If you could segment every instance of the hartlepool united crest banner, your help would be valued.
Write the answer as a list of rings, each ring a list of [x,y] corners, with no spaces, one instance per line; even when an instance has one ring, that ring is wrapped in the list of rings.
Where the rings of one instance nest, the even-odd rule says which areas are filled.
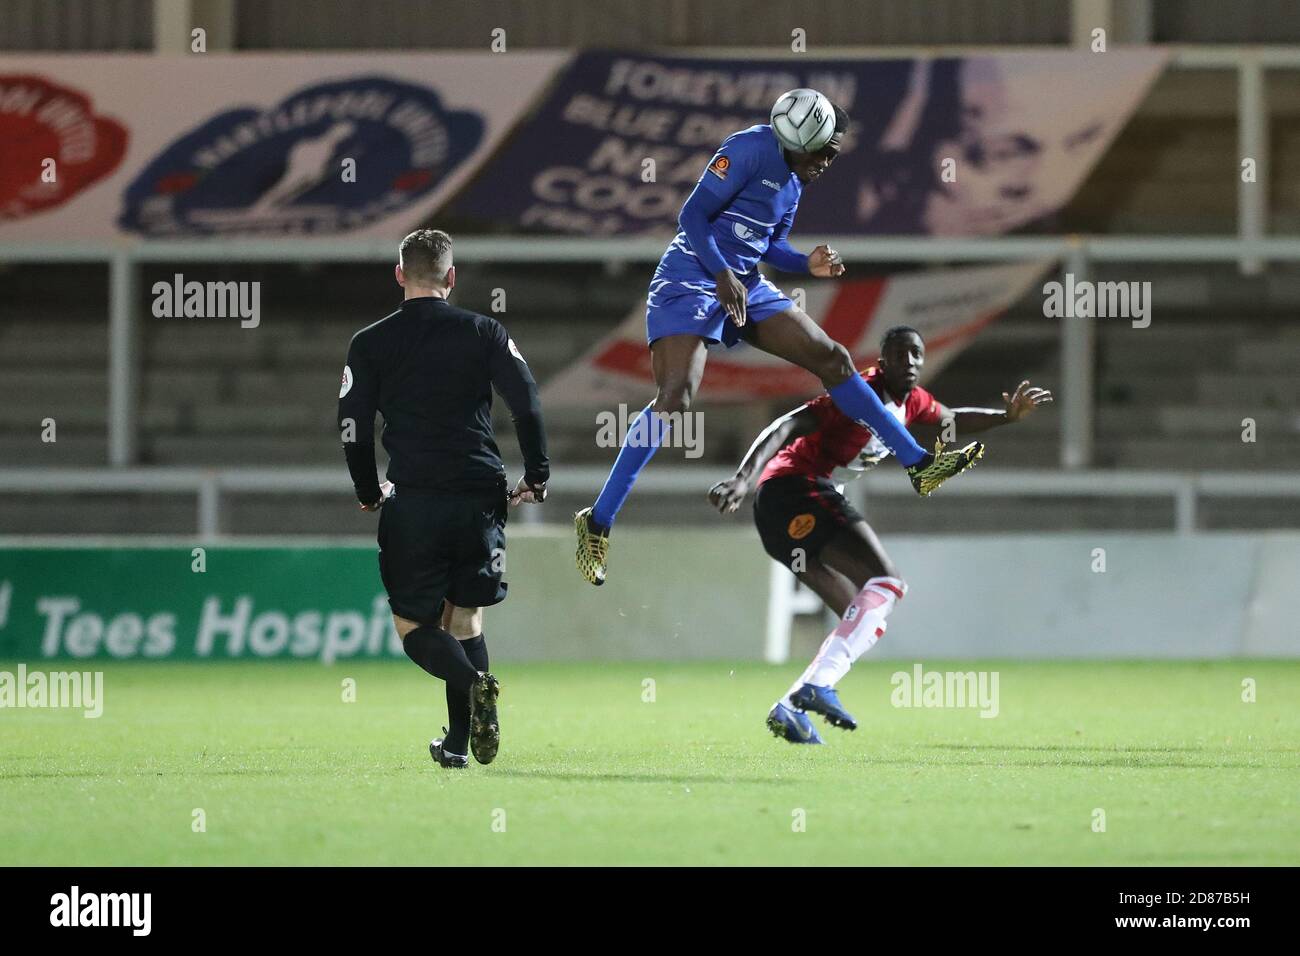
[[[516,52],[504,57],[488,53],[291,55],[271,54],[0,56],[0,241],[20,241],[341,235],[395,240],[435,212],[501,141],[568,57],[560,52]]]

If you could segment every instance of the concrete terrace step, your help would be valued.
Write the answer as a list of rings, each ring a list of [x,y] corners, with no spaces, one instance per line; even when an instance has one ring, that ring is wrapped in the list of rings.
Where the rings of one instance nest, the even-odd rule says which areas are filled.
[[[1259,404],[1240,402],[1233,405],[1201,406],[1197,405],[1145,406],[1100,406],[1096,420],[1099,433],[1119,437],[1148,435],[1202,437],[1206,438],[1240,436],[1243,418],[1254,418],[1258,435],[1268,434],[1274,438],[1300,438],[1300,410],[1270,408]]]
[[[62,336],[44,336],[37,338],[25,338],[17,334],[0,333],[0,368],[46,369],[55,370],[66,367],[82,367],[89,368],[106,367],[108,360],[106,327],[77,327],[63,330]]]
[[[1195,394],[1202,405],[1253,403],[1270,407],[1293,408],[1300,407],[1300,375],[1293,371],[1271,372],[1226,372],[1202,373],[1196,376]]]
[[[142,442],[142,456],[147,464],[172,465],[256,466],[285,465],[309,466],[337,464],[342,466],[343,456],[337,437],[332,430],[319,438],[253,435],[208,436],[185,436],[151,435]]]
[[[24,434],[0,433],[0,460],[4,467],[56,467],[103,466],[107,464],[107,437],[102,434],[77,434],[61,428],[57,433],[57,441],[52,443],[41,443],[39,429],[34,429]]]
[[[1165,469],[1203,471],[1227,470],[1236,471],[1250,470],[1271,471],[1300,469],[1300,442],[1257,442],[1249,445],[1238,440],[1220,440],[1151,438],[1098,441],[1097,446],[1097,466],[1107,468],[1131,468],[1149,470]]]

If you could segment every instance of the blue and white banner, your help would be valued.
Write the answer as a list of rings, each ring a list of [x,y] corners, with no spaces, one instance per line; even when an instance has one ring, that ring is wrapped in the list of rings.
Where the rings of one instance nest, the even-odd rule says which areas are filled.
[[[664,234],[672,230],[682,204],[721,141],[736,130],[767,121],[771,104],[784,90],[804,86],[820,89],[853,120],[836,165],[804,193],[796,233],[977,235],[1005,233],[1052,214],[1068,202],[1142,99],[1167,60],[1162,50],[1124,50],[1104,53],[1065,51],[1007,52],[943,59],[684,58],[592,51],[576,56],[547,98],[451,207],[458,217],[519,230],[594,235]]]
[[[518,52],[500,56],[485,52],[424,54],[256,54],[0,56],[0,241],[339,235],[396,239],[429,218],[499,144],[568,58],[565,53]]]

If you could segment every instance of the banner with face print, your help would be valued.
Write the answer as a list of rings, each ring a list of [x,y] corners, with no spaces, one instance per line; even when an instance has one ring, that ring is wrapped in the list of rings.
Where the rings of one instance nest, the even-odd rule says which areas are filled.
[[[897,276],[837,282],[810,280],[805,292],[783,289],[803,302],[806,313],[837,341],[848,347],[858,368],[866,368],[878,358],[880,336],[897,324],[916,328],[926,341],[926,360],[920,381],[930,381],[981,332],[1039,281],[1052,264],[1043,261],[1002,265],[930,270]],[[543,385],[543,405],[607,406],[626,402],[638,407],[655,394],[649,349],[645,346],[645,306],[643,301],[613,330],[583,356]],[[699,401],[736,402],[781,398],[809,398],[823,389],[813,375],[787,362],[743,344],[731,350],[712,349],[704,376]]]
[[[450,209],[464,219],[517,230],[584,235],[670,234],[688,194],[723,140],[734,131],[768,121],[771,105],[782,92],[798,86],[819,89],[851,117],[839,155],[830,170],[804,192],[793,234],[894,234],[979,235],[1003,233],[1051,215],[1066,204],[1133,112],[1166,62],[1167,53],[1148,49],[1097,53],[1063,50],[995,53],[935,59],[706,58],[591,52],[576,56],[546,99]]]

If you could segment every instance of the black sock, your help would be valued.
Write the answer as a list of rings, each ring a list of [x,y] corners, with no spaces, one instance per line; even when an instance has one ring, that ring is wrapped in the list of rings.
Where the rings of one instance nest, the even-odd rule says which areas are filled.
[[[460,642],[471,665],[478,671],[485,672],[489,671],[489,659],[484,635],[480,635]]]
[[[470,714],[468,694],[454,689],[449,683],[446,689],[448,715],[448,732],[444,742],[444,749],[448,752],[459,754],[467,754]],[[477,671],[488,671],[488,657],[484,636],[479,636],[459,642],[471,665]]]
[[[463,695],[467,695],[471,684],[477,676],[477,672],[466,656],[458,641],[450,633],[431,625],[422,625],[406,635],[403,644],[406,655],[430,674],[447,682],[449,688],[453,688]]]

